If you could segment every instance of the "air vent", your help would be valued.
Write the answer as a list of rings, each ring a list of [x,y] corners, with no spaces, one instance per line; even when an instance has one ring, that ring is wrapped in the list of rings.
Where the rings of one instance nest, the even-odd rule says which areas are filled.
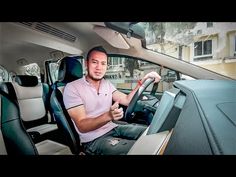
[[[21,24],[31,27],[33,24],[33,22],[20,22]]]
[[[60,38],[71,42],[75,42],[76,38],[76,37],[70,34],[58,29],[41,22],[18,22],[21,24],[25,26],[27,26],[31,28],[32,29],[44,32]]]

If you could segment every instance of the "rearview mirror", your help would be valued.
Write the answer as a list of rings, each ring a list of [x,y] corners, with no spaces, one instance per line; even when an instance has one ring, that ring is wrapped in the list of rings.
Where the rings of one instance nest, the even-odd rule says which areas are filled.
[[[127,35],[128,39],[130,37],[138,38],[139,39],[143,39],[145,38],[145,34],[144,30],[138,23],[134,22],[105,22],[106,27],[110,28],[116,31]]]

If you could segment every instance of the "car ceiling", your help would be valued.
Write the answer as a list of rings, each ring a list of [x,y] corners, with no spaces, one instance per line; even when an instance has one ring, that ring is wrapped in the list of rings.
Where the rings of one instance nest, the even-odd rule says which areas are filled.
[[[50,53],[56,50],[62,51],[66,54],[75,54],[80,55],[86,52],[90,46],[106,43],[103,39],[92,30],[94,25],[104,26],[104,23],[72,22],[46,22],[44,23],[65,32],[76,36],[77,40],[74,44],[64,40],[55,38],[55,37],[38,31],[34,31],[28,27],[23,25],[16,22],[4,22],[0,24],[0,28],[1,36],[0,41],[1,45],[0,50],[1,54],[0,59],[0,63],[8,69],[12,70],[16,67],[16,61],[21,58],[28,59],[29,63],[36,62],[40,64],[38,65],[43,65],[44,60],[50,58]]]

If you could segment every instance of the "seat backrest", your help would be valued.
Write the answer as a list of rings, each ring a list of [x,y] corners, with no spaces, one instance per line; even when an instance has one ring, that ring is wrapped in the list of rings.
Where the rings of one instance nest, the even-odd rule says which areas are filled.
[[[9,155],[38,155],[38,152],[35,145],[32,140],[30,136],[27,132],[24,126],[20,117],[18,103],[7,94],[4,91],[0,90],[0,107],[1,111],[0,120],[0,141],[1,151],[0,153],[5,154],[5,153]]]
[[[0,114],[1,112],[0,119],[0,155],[72,155],[69,147],[57,142],[47,139],[36,144],[34,143],[32,138],[26,130],[23,124],[20,114],[19,106],[15,99],[4,91],[0,90]]]
[[[77,154],[81,153],[81,148],[79,136],[75,129],[75,128],[71,119],[64,105],[63,98],[63,93],[65,85],[70,82],[80,78],[83,76],[83,69],[78,57],[66,57],[61,60],[61,62],[59,68],[58,77],[58,81],[53,85],[54,90],[52,92],[50,102],[53,115],[58,125],[59,130],[62,130],[63,134],[65,137],[66,142],[65,142],[71,149],[72,153]]]
[[[12,82],[15,92],[19,105],[23,122],[27,129],[32,127],[46,123],[48,123],[47,110],[46,104],[47,100],[46,99],[46,95],[48,94],[48,90],[46,88],[44,91],[44,87],[41,82],[39,84],[38,79],[36,76],[23,75],[17,75],[15,78],[15,82]]]
[[[56,134],[58,129],[57,124],[51,120],[50,107],[50,101],[49,86],[45,83],[38,83],[38,79],[36,76],[22,75],[16,75],[14,82],[2,82],[0,85],[0,89],[6,93],[14,100],[18,103],[22,120],[25,127],[32,137],[35,143],[49,138]]]

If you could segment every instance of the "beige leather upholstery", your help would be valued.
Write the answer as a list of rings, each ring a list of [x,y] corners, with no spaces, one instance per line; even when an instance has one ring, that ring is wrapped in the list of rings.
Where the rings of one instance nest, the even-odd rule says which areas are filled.
[[[48,139],[35,144],[34,144],[31,138],[22,124],[22,120],[19,114],[19,105],[13,100],[12,100],[10,96],[4,92],[0,90],[0,155],[73,155],[69,147],[60,143]]]
[[[38,151],[39,155],[72,155],[72,154],[69,147],[59,143],[49,140],[45,140],[36,144],[36,147]]]
[[[19,104],[21,117],[24,122],[24,123],[36,121],[41,120],[47,118],[48,122],[46,122],[42,124],[29,127],[25,125],[28,132],[37,132],[41,135],[51,132],[58,129],[57,124],[55,123],[47,123],[50,121],[50,115],[46,109],[45,104],[46,106],[45,100],[43,99],[45,92],[44,94],[43,84],[37,81],[37,77],[33,78],[35,76],[17,76],[17,81],[13,81],[12,84],[14,88],[17,100]],[[27,77],[33,81],[31,86],[30,84],[27,85],[22,81],[27,79]]]

